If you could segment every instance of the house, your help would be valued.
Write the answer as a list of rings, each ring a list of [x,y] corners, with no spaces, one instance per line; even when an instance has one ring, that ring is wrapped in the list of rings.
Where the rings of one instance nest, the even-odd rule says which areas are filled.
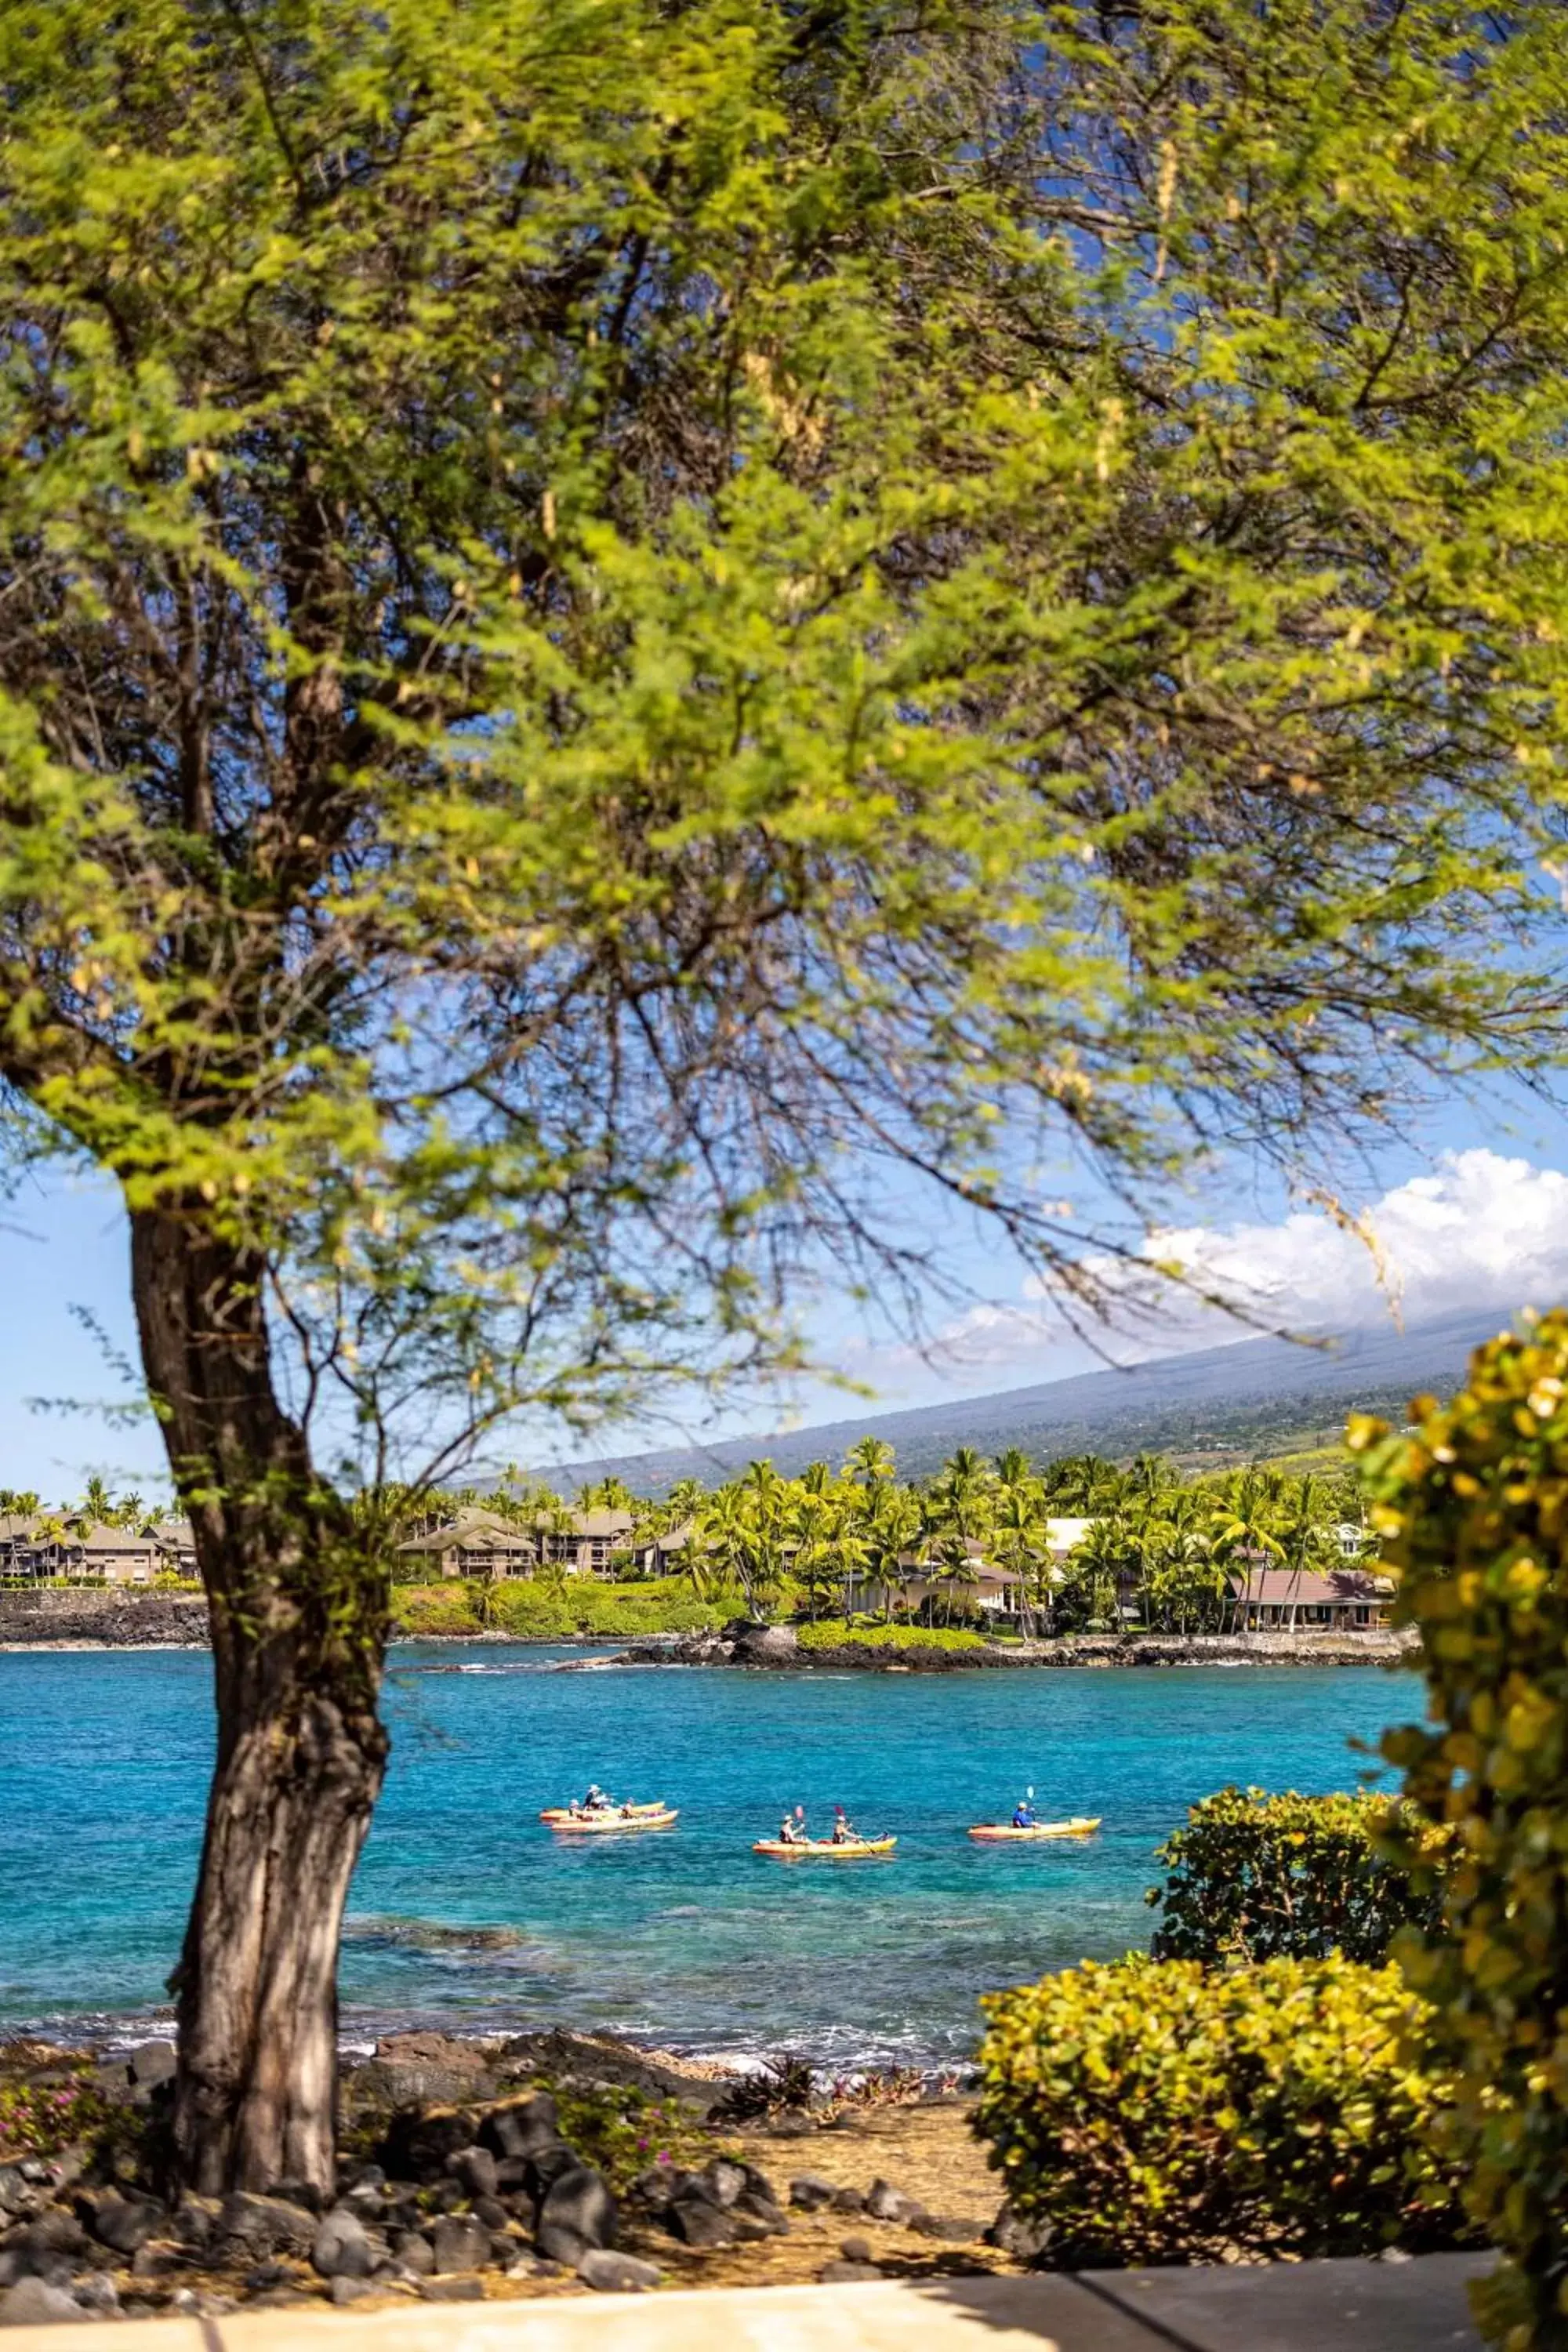
[[[1366,1630],[1386,1623],[1388,1598],[1393,1589],[1388,1580],[1365,1570],[1336,1570],[1324,1574],[1270,1566],[1252,1566],[1230,1579],[1236,1624],[1245,1630],[1302,1628]]]
[[[564,1565],[568,1573],[605,1575],[610,1571],[616,1555],[631,1552],[636,1524],[631,1513],[620,1507],[600,1507],[569,1514],[558,1528],[542,1519],[537,1523],[542,1559]]]
[[[414,1538],[398,1547],[396,1558],[406,1574],[484,1579],[532,1576],[539,1566],[540,1551],[534,1532],[487,1514],[465,1513],[446,1526]]]
[[[933,1610],[977,1610],[989,1619],[1016,1618],[1022,1611],[1026,1580],[1020,1572],[990,1563],[979,1540],[966,1538],[967,1569],[956,1576],[947,1574],[940,1564],[919,1553],[901,1557],[897,1576],[889,1580],[871,1571],[851,1570],[845,1580],[846,1614],[859,1612],[888,1614],[889,1610],[913,1615],[929,1606]]]
[[[161,1554],[162,1565],[161,1572],[193,1579],[198,1574],[194,1529],[186,1518],[153,1521],[146,1530]]]
[[[634,1522],[630,1513],[619,1509],[603,1508],[563,1514],[559,1520],[542,1514],[525,1526],[483,1512],[466,1512],[447,1524],[412,1538],[399,1547],[396,1557],[405,1574],[490,1580],[533,1577],[542,1566],[561,1568],[568,1576],[612,1574],[617,1557],[632,1550]]]
[[[671,1529],[636,1540],[631,1547],[638,1573],[648,1576],[668,1576],[680,1573],[686,1565],[696,1538],[696,1521],[689,1517]]]

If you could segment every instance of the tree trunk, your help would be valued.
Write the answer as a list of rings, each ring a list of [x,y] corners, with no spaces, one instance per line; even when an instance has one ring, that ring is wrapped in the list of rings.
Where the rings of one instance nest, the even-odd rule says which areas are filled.
[[[218,1738],[199,1878],[173,1990],[177,1995],[179,2056],[174,2120],[176,2165],[184,2184],[207,2195],[299,2181],[330,2192],[335,2167],[338,1945],[347,1889],[383,1778],[388,1741],[376,1712],[389,1601],[384,1574],[345,1505],[313,1476],[306,1434],[280,1405],[271,1375],[260,1263],[237,1244],[205,1230],[197,1216],[163,1208],[132,1214],[132,1287],[149,1387],[161,1416],[176,1490],[191,1518],[211,1617]]]

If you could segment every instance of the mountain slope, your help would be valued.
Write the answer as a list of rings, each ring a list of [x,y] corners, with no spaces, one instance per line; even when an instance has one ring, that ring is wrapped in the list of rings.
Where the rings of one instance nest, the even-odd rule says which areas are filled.
[[[1300,1436],[1330,1430],[1356,1408],[1402,1415],[1410,1397],[1425,1390],[1450,1390],[1462,1374],[1469,1349],[1508,1319],[1472,1308],[1402,1332],[1388,1323],[1347,1335],[1324,1350],[1266,1338],[1014,1390],[705,1445],[673,1446],[555,1466],[543,1474],[564,1488],[608,1475],[619,1475],[638,1493],[658,1496],[682,1476],[716,1484],[764,1455],[784,1475],[796,1475],[815,1459],[837,1464],[855,1440],[870,1433],[894,1446],[904,1476],[928,1475],[960,1444],[991,1453],[1016,1444],[1039,1460],[1090,1451],[1119,1458],[1141,1450],[1262,1452]]]

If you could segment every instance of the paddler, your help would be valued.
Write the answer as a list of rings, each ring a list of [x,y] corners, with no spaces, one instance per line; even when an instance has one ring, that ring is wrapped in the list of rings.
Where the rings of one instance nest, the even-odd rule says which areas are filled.
[[[837,1846],[854,1842],[856,1834],[840,1803],[835,1806],[835,1821],[831,1843]]]
[[[1013,1814],[1011,1825],[1016,1830],[1031,1829],[1037,1825],[1036,1816],[1031,1802],[1027,1797],[1019,1801]]]
[[[588,1812],[613,1810],[613,1801],[596,1783],[590,1785],[583,1802],[582,1811]]]
[[[797,1804],[793,1814],[786,1813],[780,1826],[779,1843],[789,1845],[806,1842],[805,1808]]]

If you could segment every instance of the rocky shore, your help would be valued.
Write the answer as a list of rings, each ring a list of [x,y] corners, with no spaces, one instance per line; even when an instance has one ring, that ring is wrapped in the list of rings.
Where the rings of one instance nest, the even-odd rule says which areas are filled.
[[[793,1627],[727,1627],[722,1633],[689,1636],[674,1642],[635,1643],[616,1654],[611,1664],[729,1666],[757,1670],[807,1672],[816,1670],[945,1674],[1003,1669],[1280,1665],[1327,1666],[1414,1663],[1419,1653],[1419,1638],[1411,1631],[1259,1633],[1183,1637],[1148,1634],[1084,1635],[1024,1643],[982,1643],[952,1649],[856,1643],[825,1647],[802,1645]]]
[[[1086,1635],[1018,1644],[983,1643],[950,1649],[852,1643],[828,1648],[802,1646],[794,1628],[731,1625],[720,1633],[637,1639],[601,1664],[734,1666],[773,1670],[944,1673],[1024,1668],[1226,1665],[1343,1665],[1414,1661],[1419,1645],[1414,1633],[1395,1631],[1261,1633],[1221,1636]],[[0,1649],[207,1647],[205,1600],[195,1595],[39,1588],[0,1592]],[[489,1633],[445,1637],[456,1645],[517,1645],[515,1636]]]
[[[822,2093],[788,2065],[771,2078],[731,2077],[606,2039],[555,2032],[481,2042],[422,2032],[393,2036],[344,2071],[341,2175],[331,2200],[300,2185],[213,2199],[171,2193],[161,2158],[174,2062],[172,2045],[156,2042],[117,2058],[28,2044],[0,2046],[0,2325],[373,2301],[507,2299],[584,2292],[1016,2270],[1030,2250],[1001,2212],[963,2099],[901,2076]]]

